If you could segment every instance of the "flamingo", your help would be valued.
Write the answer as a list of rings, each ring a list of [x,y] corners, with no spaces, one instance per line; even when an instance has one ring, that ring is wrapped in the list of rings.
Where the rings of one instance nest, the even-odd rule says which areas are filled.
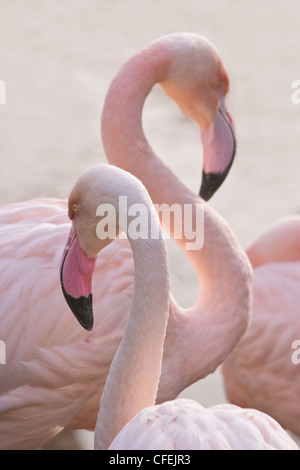
[[[300,406],[299,402],[300,380],[299,365],[293,363],[292,358],[293,351],[292,346],[293,342],[300,339],[300,325],[298,308],[300,301],[300,216],[290,216],[278,221],[259,237],[248,249],[247,253],[254,268],[254,291],[253,310],[251,326],[236,347],[226,359],[222,367],[226,392],[229,401],[243,407],[254,407],[267,413],[273,417],[285,428],[300,436]]]
[[[0,367],[0,448],[39,448],[63,429],[94,429],[102,390],[113,357],[122,337],[131,301],[134,277],[132,253],[127,239],[119,238],[105,248],[96,264],[94,277],[99,287],[94,298],[95,323],[93,330],[88,332],[71,321],[69,311],[63,300],[57,274],[64,242],[70,229],[66,201],[45,198],[6,206],[0,210],[1,302],[1,340],[6,344],[6,365]],[[113,139],[120,154],[118,163],[121,167],[126,158],[132,171],[147,184],[151,196],[159,203],[199,204],[203,201],[190,192],[154,154],[142,131],[141,120],[143,101],[155,82],[161,80],[160,84],[188,116],[197,121],[200,126],[204,150],[204,168],[201,195],[207,199],[223,181],[231,166],[235,150],[233,124],[224,102],[228,87],[228,75],[214,46],[207,40],[198,35],[185,33],[166,36],[153,42],[125,64],[120,75],[124,80],[119,90],[115,79],[108,95],[102,118],[102,133],[110,160],[116,158],[109,146],[109,139]],[[159,402],[175,398],[183,389],[216,369],[246,330],[249,322],[249,294],[239,283],[240,265],[246,266],[244,257],[235,238],[227,224],[209,207],[205,206],[205,227],[214,227],[214,232],[201,250],[187,253],[198,274],[202,289],[198,301],[191,309],[181,309],[172,297],[158,398]],[[229,257],[238,251],[241,263],[225,262],[224,253]],[[220,341],[219,328],[222,328],[226,341]],[[237,296],[222,295],[226,292],[238,292]],[[177,242],[184,248],[187,240],[183,239]],[[96,279],[110,279],[103,284]],[[102,318],[103,310],[111,312]],[[91,329],[92,323],[84,325]],[[113,120],[118,127],[113,129]]]
[[[133,254],[135,273],[132,303],[122,340],[112,362],[102,395],[95,433],[95,449],[132,450],[247,449],[298,449],[297,445],[275,420],[256,410],[246,410],[228,404],[206,409],[193,400],[179,399],[155,405],[162,362],[164,341],[166,333],[170,301],[168,264],[166,249],[160,228],[160,222],[149,195],[142,184],[133,175],[110,165],[98,165],[87,170],[78,180],[72,190],[69,199],[69,214],[72,221],[72,230],[64,251],[61,269],[62,288],[69,290],[66,299],[77,319],[84,324],[87,315],[92,313],[91,279],[95,265],[94,258],[111,240],[101,236],[96,230],[97,219],[95,215],[98,205],[111,203],[119,215],[123,211],[119,206],[119,197],[125,195],[128,199],[128,207],[138,203],[147,209],[140,221],[141,229],[146,236],[136,236],[132,231],[127,217],[119,219],[117,231],[126,230]],[[247,259],[244,271],[238,256],[237,262],[241,269],[241,285],[249,285]],[[156,238],[151,237],[150,225],[156,227],[159,234]]]
[[[191,192],[155,154],[145,136],[142,125],[142,113],[145,100],[155,84],[159,83],[167,94],[176,102],[183,112],[199,125],[204,147],[203,177],[200,192],[201,198],[208,199],[224,180],[232,164],[235,152],[235,139],[232,119],[225,105],[225,97],[229,90],[229,78],[217,50],[206,38],[193,33],[175,33],[155,40],[126,62],[110,85],[103,108],[101,123],[102,142],[109,162],[130,172],[140,179],[146,187],[154,203],[160,206],[165,203],[169,205],[178,204],[182,208],[186,205],[204,204],[204,201]],[[243,267],[247,265],[242,251],[227,223],[209,207],[205,204],[204,245],[201,250],[185,250],[188,241],[184,235],[176,241],[183,250],[197,273],[201,290],[194,306],[188,309],[182,309],[171,296],[170,310],[160,383],[157,398],[158,403],[177,397],[181,391],[196,381],[215,371],[247,329],[250,319],[249,295],[239,283],[240,266],[234,263],[238,251]],[[86,419],[92,403],[82,410],[77,419]],[[225,341],[220,341],[217,325],[222,325]],[[164,227],[174,238],[175,226],[171,224]],[[208,226],[215,226],[211,238],[205,234]],[[91,316],[83,322],[84,327],[92,324]],[[232,292],[237,291],[237,296],[224,296],[224,292]],[[217,277],[220,288],[216,291],[214,282]],[[228,249],[228,264],[223,256]],[[223,305],[226,315],[220,312],[220,305]],[[250,267],[247,275],[252,276]],[[222,245],[217,245],[221,237]],[[98,402],[94,399],[93,406]]]

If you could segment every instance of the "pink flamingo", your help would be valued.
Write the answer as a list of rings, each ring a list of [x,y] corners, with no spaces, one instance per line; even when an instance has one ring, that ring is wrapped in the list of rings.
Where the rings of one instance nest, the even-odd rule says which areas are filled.
[[[298,449],[296,444],[274,419],[256,410],[245,410],[228,404],[206,409],[195,401],[183,399],[167,402],[155,406],[163,354],[163,348],[170,306],[169,275],[166,249],[160,228],[160,221],[149,196],[142,184],[133,175],[110,165],[99,165],[86,171],[75,184],[69,198],[69,213],[72,220],[72,237],[68,240],[62,263],[62,282],[75,296],[76,302],[67,299],[77,318],[85,317],[87,304],[92,312],[92,299],[89,293],[87,302],[77,301],[79,293],[86,299],[86,286],[90,285],[95,264],[89,256],[97,254],[110,242],[105,233],[95,232],[95,209],[103,202],[112,204],[120,217],[119,197],[127,195],[128,207],[138,204],[146,208],[139,221],[146,238],[138,237],[133,234],[127,217],[119,219],[118,232],[125,229],[131,246],[134,260],[135,273],[132,303],[123,337],[111,365],[101,399],[95,434],[95,449],[153,449],[157,450],[220,449]],[[240,285],[245,292],[249,283],[248,264],[246,258],[244,270],[237,250],[237,261],[241,269]],[[157,230],[157,238],[150,237],[154,226]],[[76,279],[73,271],[76,266]],[[208,237],[212,227],[207,230]]]
[[[254,268],[254,300],[251,326],[236,347],[224,362],[223,371],[227,396],[231,402],[244,407],[254,407],[267,413],[273,417],[285,428],[300,436],[300,405],[299,401],[300,381],[300,374],[299,365],[293,363],[292,358],[293,351],[292,346],[293,342],[300,339],[300,325],[298,307],[300,300],[300,216],[295,216],[282,219],[260,236],[247,251],[251,262]]]
[[[0,246],[2,272],[1,287],[1,339],[6,345],[6,365],[0,367],[0,448],[38,448],[64,428],[75,429],[81,428],[94,429],[101,394],[112,358],[121,340],[131,302],[134,277],[132,253],[127,240],[118,239],[103,250],[96,266],[94,275],[98,288],[94,297],[95,309],[95,326],[92,332],[87,332],[72,322],[69,310],[63,301],[57,274],[64,242],[70,227],[66,214],[67,202],[43,199],[5,206],[0,212],[1,231]],[[168,94],[178,102],[184,112],[198,122],[201,129],[204,148],[204,175],[201,194],[208,198],[224,179],[232,162],[235,144],[230,117],[225,108],[224,97],[228,90],[228,76],[216,50],[208,41],[196,34],[169,35],[154,42],[126,64],[121,72],[121,95],[115,80],[108,96],[103,116],[103,136],[107,148],[110,137],[114,139],[117,150],[123,150],[119,163],[128,158],[128,165],[146,181],[151,195],[157,202],[188,204],[201,202],[154,155],[142,132],[141,119],[143,101],[155,82],[161,80],[161,84]],[[239,286],[241,266],[245,266],[244,255],[226,223],[209,207],[205,206],[205,234],[208,227],[213,227],[212,235],[201,250],[187,253],[198,273],[201,284],[201,295],[193,308],[183,311],[172,298],[159,392],[159,401],[175,397],[187,386],[211,372],[222,362],[244,332],[249,322],[249,292]],[[229,261],[236,252],[240,253],[240,263]],[[221,342],[219,334],[220,316],[223,336],[228,339]],[[236,296],[223,296],[227,292],[237,292]],[[116,158],[108,148],[109,159]],[[113,135],[113,121],[118,124]],[[100,279],[109,279],[109,283],[101,283]],[[177,240],[184,247],[186,240]],[[85,327],[93,326],[85,320]]]
[[[204,166],[202,186],[200,192],[201,197],[208,198],[223,181],[232,163],[235,150],[235,142],[231,118],[225,106],[225,96],[229,88],[229,79],[218,53],[209,41],[197,34],[181,33],[165,36],[153,42],[125,63],[109,87],[102,114],[102,140],[109,162],[130,172],[139,178],[146,187],[154,203],[159,205],[163,204],[194,205],[203,202],[181,183],[171,170],[165,166],[155,154],[145,136],[142,126],[142,112],[144,103],[154,84],[159,83],[169,96],[177,103],[184,113],[199,124],[204,146]],[[158,397],[158,403],[177,396],[180,392],[194,382],[214,371],[222,362],[246,330],[249,322],[249,297],[239,285],[239,266],[231,262],[238,252],[243,259],[242,252],[227,224],[209,207],[205,205],[204,248],[196,251],[184,249],[188,240],[184,237],[175,240],[184,251],[197,273],[201,290],[198,300],[192,308],[183,309],[171,298],[170,312]],[[212,325],[220,324],[220,304],[226,310],[226,316],[221,319],[225,341],[220,341],[219,333]],[[215,234],[209,240],[205,230],[210,224],[215,227]],[[225,296],[224,292],[232,292],[234,281],[237,281],[236,296]],[[92,319],[85,318],[80,320],[84,326],[92,324]],[[222,288],[216,290],[214,283],[217,276]],[[175,227],[171,224],[166,229],[174,236]],[[221,236],[222,244],[217,247],[214,242]],[[227,248],[233,256],[225,256]],[[224,268],[220,276],[220,262]],[[83,409],[81,414],[86,415],[88,410]],[[174,351],[180,350],[180,358]],[[200,364],[197,357],[203,357]]]

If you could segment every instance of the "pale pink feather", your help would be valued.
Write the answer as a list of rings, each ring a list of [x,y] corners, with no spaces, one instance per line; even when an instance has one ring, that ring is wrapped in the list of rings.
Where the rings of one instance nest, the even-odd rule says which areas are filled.
[[[89,407],[89,413],[84,414],[73,426],[92,428],[95,422],[101,391],[109,368],[110,362],[121,339],[127,311],[130,307],[133,276],[131,251],[127,240],[118,240],[104,250],[98,260],[95,273],[98,288],[94,298],[96,322],[95,329],[90,333],[84,331],[74,318],[64,300],[60,286],[59,269],[61,256],[70,228],[66,201],[42,199],[6,206],[0,210],[0,255],[1,261],[0,304],[0,339],[6,343],[6,365],[0,365],[0,448],[38,448],[69,424],[83,407]]]
[[[300,216],[287,218],[277,223],[263,234],[251,247],[248,251],[251,260],[256,267],[254,271],[254,295],[252,320],[249,329],[223,364],[224,381],[228,398],[231,402],[241,406],[257,408],[271,415],[285,428],[300,436],[300,365],[293,362],[292,357],[294,350],[291,346],[295,340],[300,340],[300,316],[299,312],[300,298]]]
[[[0,423],[1,447],[22,448],[39,447],[64,427],[94,429],[99,401],[112,358],[120,342],[130,306],[133,287],[133,265],[131,252],[127,240],[117,240],[104,250],[98,260],[94,277],[97,290],[94,295],[95,327],[92,333],[87,333],[76,323],[63,299],[59,282],[59,266],[61,254],[70,228],[65,201],[43,200],[7,206],[0,213],[0,243],[1,271],[0,294],[1,340],[7,344],[7,365],[1,366],[0,399],[1,418]],[[131,127],[129,133],[114,133],[111,142],[117,143],[117,137],[125,140],[127,154],[139,159],[138,164],[127,162],[143,181],[147,179],[153,186],[149,194],[160,202],[186,202],[194,204],[200,201],[157,159],[136,122],[140,123],[143,101],[153,85],[158,70],[172,72],[164,87],[175,84],[170,90],[182,108],[205,129],[212,117],[211,106],[215,114],[221,98],[228,92],[228,77],[216,50],[204,39],[196,35],[185,34],[162,38],[163,52],[159,54],[160,41],[137,56],[148,69],[140,68],[138,80],[134,83],[131,76],[125,77],[128,87],[120,87],[126,94],[126,99],[141,93],[135,105],[116,99],[119,118],[123,116]],[[210,247],[195,254],[193,261],[195,268],[204,256],[208,270],[202,272],[202,292],[206,292],[191,309],[183,310],[172,299],[158,400],[174,398],[187,386],[216,369],[244,332],[248,324],[249,302],[242,302],[244,291],[239,290],[239,279],[232,274],[244,257],[240,254],[238,263],[228,271],[223,270],[222,284],[217,290],[214,282],[208,283],[219,270],[219,256],[214,248],[223,246],[212,242]],[[206,212],[210,223],[215,221],[214,229],[217,242],[224,231],[226,235],[227,258],[240,249],[233,235],[222,219],[207,208]],[[233,306],[230,296],[223,297],[228,285],[238,295]],[[149,51],[156,60],[155,70],[150,71]],[[213,81],[207,80],[203,73],[214,73]],[[227,339],[220,342],[219,331],[220,319],[223,336]],[[188,50],[197,61],[187,60]],[[214,264],[208,254],[216,252]],[[115,123],[122,123],[112,111]],[[200,60],[203,49],[207,61]],[[170,60],[174,64],[174,71],[169,68]],[[119,154],[120,159],[124,164],[124,154]],[[184,93],[181,84],[187,85]],[[133,66],[133,73],[140,67]],[[199,97],[201,86],[205,88]],[[214,274],[210,276],[209,267]]]
[[[111,450],[255,450],[299,450],[297,445],[275,420],[265,414],[253,409],[244,409],[228,404],[220,404],[206,409],[196,401],[187,399],[178,399],[144,409],[131,420],[114,439],[109,448]]]

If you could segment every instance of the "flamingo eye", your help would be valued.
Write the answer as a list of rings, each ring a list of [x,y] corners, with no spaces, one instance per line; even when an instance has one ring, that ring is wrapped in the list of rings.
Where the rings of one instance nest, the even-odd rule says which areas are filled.
[[[78,208],[78,205],[77,204],[73,204],[72,208],[74,213],[75,212],[76,212]]]

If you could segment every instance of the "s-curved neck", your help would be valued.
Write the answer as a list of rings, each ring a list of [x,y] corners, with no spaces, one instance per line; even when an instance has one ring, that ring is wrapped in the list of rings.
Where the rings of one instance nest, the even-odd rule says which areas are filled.
[[[207,284],[211,278],[214,282],[214,291],[216,281],[226,284],[235,277],[236,271],[240,274],[240,268],[245,261],[240,248],[230,229],[220,216],[202,200],[185,186],[170,169],[160,160],[151,147],[144,133],[142,125],[142,113],[145,100],[155,83],[164,84],[168,89],[169,83],[168,75],[171,65],[171,60],[167,50],[155,42],[132,58],[126,63],[111,84],[104,105],[101,125],[103,145],[109,162],[130,172],[142,181],[149,193],[154,204],[160,205],[165,204],[169,205],[178,204],[182,207],[186,204],[192,206],[194,221],[196,205],[200,204],[204,209],[204,246],[199,250],[184,250],[188,241],[183,233],[182,239],[175,239],[187,256],[198,274],[200,282]],[[174,226],[171,222],[169,227],[170,235],[174,236]],[[240,263],[236,263],[237,253]]]
[[[210,372],[223,360],[247,328],[251,306],[251,284],[252,272],[248,260],[228,225],[213,209],[185,186],[176,176],[155,154],[145,136],[142,125],[142,113],[145,100],[155,83],[163,84],[168,90],[168,74],[170,66],[170,58],[164,49],[159,48],[154,44],[132,58],[121,70],[112,83],[108,92],[102,114],[102,137],[105,150],[109,162],[131,172],[143,182],[155,204],[166,204],[171,206],[176,203],[183,207],[190,204],[194,215],[198,204],[202,205],[204,212],[204,246],[198,250],[185,250],[187,240],[184,235],[175,241],[183,250],[197,273],[200,287],[199,297],[195,306],[187,311],[183,311],[174,304],[169,321],[165,349],[165,356],[173,356],[174,345],[185,342],[188,334],[188,346],[184,347],[181,355],[182,371],[186,376],[183,380],[190,382],[191,378],[196,380],[203,371]],[[212,328],[214,338],[210,346],[215,349],[207,357],[207,365],[202,369],[202,357],[199,361],[205,345],[199,340],[199,332],[208,315],[207,324],[219,324],[221,318],[225,339],[220,341],[216,328]],[[169,228],[170,234],[174,236],[174,227],[171,223]],[[190,353],[192,345],[193,359]],[[184,367],[189,363],[189,369]]]
[[[157,164],[160,171],[163,163],[156,157],[145,136],[142,125],[142,113],[145,101],[154,84],[162,80],[166,73],[167,65],[167,60],[158,48],[156,55],[153,48],[147,48],[129,60],[123,67],[111,84],[106,97],[102,113],[101,127],[102,139],[106,155],[110,163],[127,170],[134,174],[140,179],[150,183],[145,173],[145,166],[149,157],[151,166]],[[168,175],[170,171],[166,168]],[[152,202],[160,202],[155,200]]]

